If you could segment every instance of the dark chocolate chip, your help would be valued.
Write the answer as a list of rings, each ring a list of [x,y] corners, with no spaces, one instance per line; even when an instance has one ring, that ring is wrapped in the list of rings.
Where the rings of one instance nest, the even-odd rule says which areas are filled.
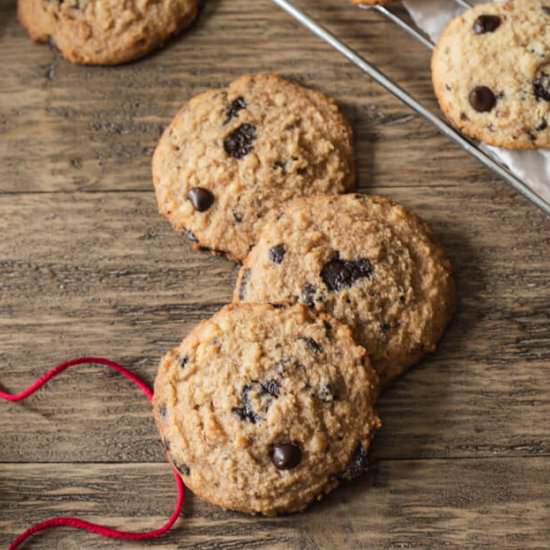
[[[303,288],[300,298],[300,301],[309,308],[313,308],[315,305],[315,300],[316,288],[312,284],[306,283]]]
[[[190,468],[184,463],[179,463],[175,465],[176,469],[178,470],[181,475],[185,476],[189,476],[190,474]]]
[[[193,206],[197,211],[202,212],[207,211],[211,207],[214,202],[214,197],[212,193],[208,190],[203,188],[197,187],[193,187],[187,194],[187,199],[190,200]]]
[[[485,86],[478,86],[471,91],[469,95],[469,101],[474,110],[478,112],[488,112],[492,110],[495,106],[497,101],[495,95],[491,89]]]
[[[237,116],[239,112],[247,107],[245,99],[241,96],[234,100],[229,106],[226,111],[226,117],[223,124],[224,125],[228,124],[233,118]]]
[[[179,356],[179,363],[181,368],[183,368],[187,365],[189,358],[186,354],[185,356]]]
[[[278,399],[280,390],[280,385],[278,381],[274,379],[270,379],[261,383],[262,392],[270,395]]]
[[[296,445],[287,443],[285,444],[277,444],[273,446],[271,457],[273,463],[277,469],[282,470],[294,469],[300,463],[302,454],[300,448]]]
[[[245,123],[240,126],[232,132],[224,139],[223,145],[226,153],[233,158],[237,159],[241,159],[252,151],[253,147],[253,143],[256,138],[256,129],[253,125]]]
[[[382,332],[386,333],[387,332],[390,330],[391,326],[387,323],[381,323],[380,327]]]
[[[249,268],[245,268],[242,272],[239,287],[239,298],[241,301],[245,299],[246,295],[246,288],[250,278],[251,273],[251,269]]]
[[[365,473],[368,468],[368,460],[367,453],[362,444],[359,444],[355,450],[349,463],[345,471],[341,473],[338,477],[343,480],[350,481],[356,479]]]
[[[538,132],[546,130],[548,127],[548,123],[544,118],[537,126],[535,129]]]
[[[304,341],[304,342],[309,350],[315,353],[321,353],[323,352],[323,348],[317,341],[310,337],[300,337],[300,340]]]
[[[480,34],[491,33],[498,29],[502,22],[500,17],[493,15],[481,15],[474,21],[473,29],[476,34]]]
[[[184,228],[183,233],[188,240],[194,243],[198,243],[198,239],[192,231]]]
[[[373,269],[372,265],[368,259],[364,258],[354,261],[350,261],[342,260],[337,257],[328,262],[322,269],[321,274],[322,280],[330,291],[339,291],[345,288],[350,288],[357,281],[363,278],[367,278],[371,277],[373,273]]]
[[[285,251],[285,247],[282,243],[278,245],[274,246],[269,250],[269,258],[272,262],[277,264],[281,264],[284,258],[286,250]]]
[[[544,100],[545,101],[550,101],[550,73],[546,73],[545,71],[542,71],[538,74],[533,83],[534,94],[538,101]]]
[[[332,326],[327,320],[323,321],[323,325],[325,330],[325,335],[329,338],[330,338],[332,331]]]
[[[238,416],[241,420],[250,422],[254,424],[261,419],[254,410],[251,403],[248,395],[252,388],[253,387],[248,384],[243,387],[241,393],[241,406],[232,408],[232,412]]]
[[[242,222],[243,220],[243,215],[235,211],[233,211],[233,215],[234,221],[238,224]]]
[[[278,309],[284,309],[286,306],[286,304],[276,303],[269,303],[273,308]]]

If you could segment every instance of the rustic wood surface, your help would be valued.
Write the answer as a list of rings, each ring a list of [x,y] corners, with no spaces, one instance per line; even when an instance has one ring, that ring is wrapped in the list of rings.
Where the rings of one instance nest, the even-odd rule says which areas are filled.
[[[164,548],[387,549],[432,549],[449,548],[548,549],[550,539],[550,220],[313,36],[306,33],[268,0],[208,0],[195,27],[160,52],[139,62],[116,68],[78,67],[66,63],[53,48],[31,44],[15,19],[15,0],[0,0],[0,322],[0,385],[12,391],[21,389],[52,364],[75,355],[100,354],[117,359],[151,382],[160,356],[196,323],[229,301],[237,269],[229,261],[194,251],[157,214],[150,178],[150,156],[161,131],[183,100],[208,87],[222,85],[244,72],[277,71],[334,95],[354,124],[362,192],[388,194],[430,220],[454,263],[461,301],[457,315],[438,351],[386,392],[378,406],[385,425],[371,452],[371,469],[365,480],[339,490],[304,514],[276,519],[259,519],[221,511],[189,495],[184,516],[170,536],[150,544]],[[170,513],[175,491],[145,400],[125,381],[97,366],[78,368],[23,404],[0,404],[0,548],[30,523],[52,515],[74,514],[127,529],[155,528]],[[375,14],[362,12],[339,0],[297,2],[397,80],[426,105],[436,109],[429,82],[428,53]],[[143,544],[114,543],[68,529],[39,535],[28,549],[141,548]]]

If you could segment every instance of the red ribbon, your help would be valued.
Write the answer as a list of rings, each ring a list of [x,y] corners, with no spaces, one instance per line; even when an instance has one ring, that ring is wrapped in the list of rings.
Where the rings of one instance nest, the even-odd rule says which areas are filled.
[[[165,524],[159,529],[142,533],[120,531],[106,526],[93,523],[74,517],[56,517],[45,520],[34,525],[27,529],[12,541],[9,546],[9,550],[15,550],[32,535],[47,529],[62,526],[85,530],[104,537],[125,540],[142,540],[160,537],[170,530],[180,515],[183,503],[184,493],[184,485],[175,468],[173,472],[177,489],[177,498],[175,510]],[[67,369],[76,365],[89,364],[102,365],[116,371],[139,387],[150,402],[153,397],[153,392],[149,386],[137,376],[117,363],[105,358],[92,356],[74,359],[62,363],[44,374],[24,390],[16,394],[0,391],[0,398],[9,401],[22,401],[37,391],[49,381]]]

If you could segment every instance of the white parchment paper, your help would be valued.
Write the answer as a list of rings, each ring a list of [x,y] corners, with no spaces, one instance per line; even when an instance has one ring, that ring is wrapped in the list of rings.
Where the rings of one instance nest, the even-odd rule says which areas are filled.
[[[550,202],[550,151],[514,151],[483,145],[483,149],[499,161],[507,165],[515,174],[526,182],[535,192],[543,197],[546,201]],[[455,0],[404,0],[404,4],[419,27],[429,34],[433,40],[436,40],[449,20],[463,11]],[[473,0],[474,3],[481,3],[488,0]]]

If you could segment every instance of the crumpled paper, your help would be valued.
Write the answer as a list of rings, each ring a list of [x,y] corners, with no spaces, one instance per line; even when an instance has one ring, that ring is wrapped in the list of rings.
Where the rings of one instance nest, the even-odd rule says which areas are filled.
[[[545,150],[523,151],[514,151],[483,145],[480,147],[492,155],[495,159],[506,165],[514,174],[522,179],[538,194],[546,201],[550,203],[550,151]],[[455,0],[404,0],[404,4],[418,26],[423,30],[435,41],[451,18],[465,10]],[[473,0],[473,3],[481,3],[488,0]]]

